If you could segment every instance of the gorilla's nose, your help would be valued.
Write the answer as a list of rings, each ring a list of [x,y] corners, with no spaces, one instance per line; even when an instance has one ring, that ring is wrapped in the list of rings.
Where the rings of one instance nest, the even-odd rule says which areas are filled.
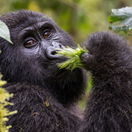
[[[62,56],[57,54],[57,50],[58,52],[59,50],[64,48],[65,47],[61,44],[56,42],[52,42],[52,44],[51,45],[47,47],[46,52],[47,57],[50,59],[56,59],[62,57]]]

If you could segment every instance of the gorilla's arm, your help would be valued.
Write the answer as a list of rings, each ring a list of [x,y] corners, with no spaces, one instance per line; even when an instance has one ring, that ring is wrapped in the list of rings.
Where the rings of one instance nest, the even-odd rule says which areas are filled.
[[[76,132],[79,121],[79,119],[71,114],[59,103],[52,97],[48,91],[44,90],[40,87],[32,85],[22,84],[9,84],[6,87],[7,90],[12,93],[15,93],[13,99],[12,97],[11,102],[13,102],[15,106],[16,107],[12,106],[7,107],[12,111],[17,109],[18,110],[17,114],[10,116],[8,124],[10,124],[12,125],[12,129],[10,129],[10,132],[20,132],[18,131],[25,132],[44,132],[42,131],[49,132],[64,132],[64,130],[67,132]]]
[[[130,48],[124,40],[120,37],[115,34],[103,32],[99,32],[101,33],[96,33],[92,35],[88,41],[86,42],[86,46],[89,50],[89,54],[83,54],[82,58],[86,66],[86,69],[91,71],[93,76],[93,86],[91,94],[85,115],[85,118],[83,123],[80,129],[80,132],[131,132],[132,130],[132,52]]]

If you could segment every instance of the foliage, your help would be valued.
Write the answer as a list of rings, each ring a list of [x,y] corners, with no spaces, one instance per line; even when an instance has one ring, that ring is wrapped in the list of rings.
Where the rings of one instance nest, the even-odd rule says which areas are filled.
[[[109,29],[108,28],[106,19],[109,14],[110,9],[120,7],[129,6],[127,5],[132,5],[132,1],[130,0],[117,0],[119,1],[113,0],[65,0],[51,0],[53,1],[47,0],[6,0],[2,1],[2,0],[0,2],[0,13],[2,14],[6,12],[14,11],[22,9],[27,9],[35,11],[41,12],[50,16],[58,23],[58,25],[73,36],[77,42],[77,43],[81,43],[83,41],[88,37],[86,36],[92,33],[92,32],[105,30]]]
[[[58,53],[59,54],[60,54],[68,58],[68,60],[64,61],[66,62],[61,63],[58,65],[60,69],[61,69],[65,68],[70,70],[74,70],[76,68],[84,66],[83,65],[81,61],[81,55],[86,52],[88,52],[88,51],[82,48],[78,45],[79,46],[75,49],[74,49],[70,47],[64,48],[59,50]]]
[[[8,132],[8,131],[11,126],[6,126],[6,123],[8,120],[7,116],[11,115],[16,113],[16,111],[11,112],[5,107],[8,105],[13,105],[12,103],[8,102],[9,98],[13,96],[13,95],[8,93],[5,89],[2,88],[2,86],[6,84],[6,82],[1,80],[1,75],[0,78],[0,132]],[[0,21],[0,37],[1,37],[6,40],[10,42],[12,44],[11,40],[10,39],[10,33],[8,28],[4,22]]]
[[[6,123],[8,120],[7,116],[17,113],[15,112],[17,111],[9,112],[10,111],[6,108],[4,108],[8,105],[12,105],[12,103],[8,102],[8,99],[14,95],[8,93],[5,89],[2,88],[3,85],[7,83],[6,82],[1,80],[0,81],[0,132],[8,132],[8,131],[11,126],[6,126]]]
[[[10,38],[10,33],[8,28],[4,22],[0,21],[0,37],[1,37],[8,41],[12,44],[13,44]]]
[[[116,9],[112,9],[112,13],[110,17],[109,15],[109,22],[113,24],[111,26],[110,24],[110,29],[114,30],[115,31],[119,31],[117,32],[122,31],[126,33],[130,32],[128,33],[132,32],[132,7],[124,7],[126,8]]]

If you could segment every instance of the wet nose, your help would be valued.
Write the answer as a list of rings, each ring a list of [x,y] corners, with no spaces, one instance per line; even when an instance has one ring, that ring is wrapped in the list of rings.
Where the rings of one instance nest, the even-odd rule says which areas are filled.
[[[61,57],[61,55],[58,55],[57,52],[59,49],[63,49],[65,47],[63,45],[57,42],[52,42],[52,44],[51,45],[47,47],[46,52],[47,57],[50,59],[56,59]]]

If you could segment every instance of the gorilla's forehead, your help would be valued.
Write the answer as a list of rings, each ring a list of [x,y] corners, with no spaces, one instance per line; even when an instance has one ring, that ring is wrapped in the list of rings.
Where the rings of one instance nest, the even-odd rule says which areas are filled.
[[[55,22],[54,22],[50,19],[49,18],[44,16],[40,17],[36,16],[37,17],[33,17],[29,16],[26,20],[26,21],[21,22],[18,24],[16,25],[18,25],[17,28],[18,28],[19,25],[19,28],[21,28],[21,30],[26,28],[31,27],[35,29],[36,28],[37,29],[44,25],[46,23],[48,23],[54,26],[56,25]]]
[[[10,29],[18,28],[16,29],[20,28],[22,29],[33,25],[39,22],[43,22],[47,21],[53,24],[54,25],[55,23],[52,19],[41,13],[34,12],[25,10],[21,10],[21,11],[9,13],[4,16],[0,17],[1,20],[5,22]]]

